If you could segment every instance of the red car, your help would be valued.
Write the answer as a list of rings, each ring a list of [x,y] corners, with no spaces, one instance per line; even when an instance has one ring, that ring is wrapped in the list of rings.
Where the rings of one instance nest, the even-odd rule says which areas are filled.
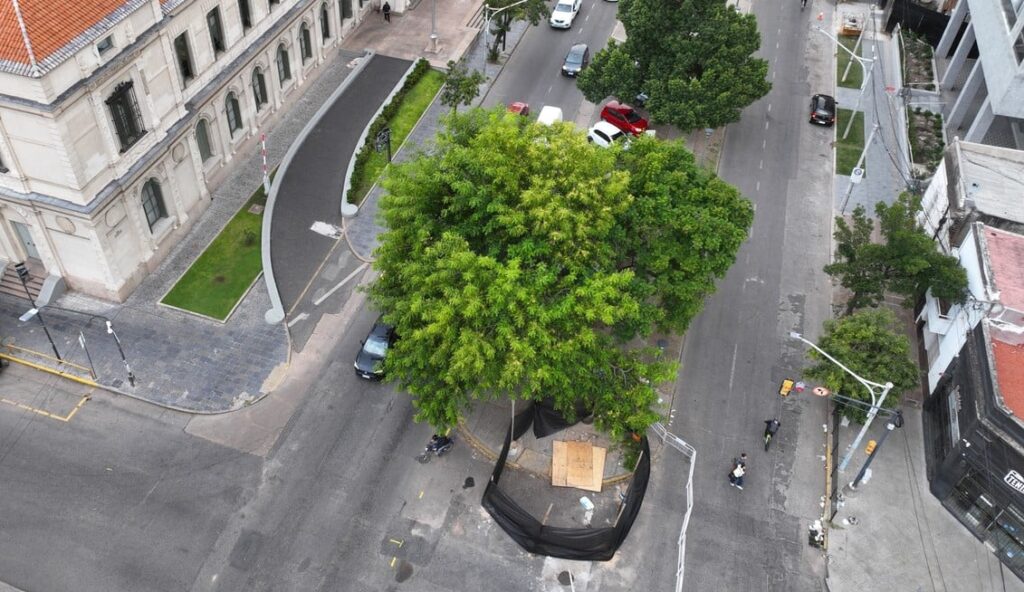
[[[601,118],[611,124],[623,131],[635,135],[641,135],[648,129],[648,121],[641,116],[630,106],[616,101],[611,101],[604,106],[600,114]]]
[[[508,105],[508,111],[512,113],[518,114],[524,116],[528,116],[530,112],[529,104],[525,103],[516,101],[518,102],[513,102]]]

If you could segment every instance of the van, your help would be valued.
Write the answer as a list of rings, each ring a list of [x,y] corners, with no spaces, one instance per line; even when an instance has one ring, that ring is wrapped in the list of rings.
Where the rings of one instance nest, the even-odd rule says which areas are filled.
[[[557,122],[561,122],[563,119],[563,112],[559,107],[551,106],[544,106],[541,111],[537,119],[538,123],[545,125],[551,125]]]

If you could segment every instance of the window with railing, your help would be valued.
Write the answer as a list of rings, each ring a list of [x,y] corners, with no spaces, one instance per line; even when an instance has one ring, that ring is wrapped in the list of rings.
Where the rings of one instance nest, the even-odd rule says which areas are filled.
[[[120,152],[125,152],[140,139],[146,132],[142,122],[141,114],[133,88],[133,81],[125,81],[116,86],[113,92],[106,100],[120,145]]]

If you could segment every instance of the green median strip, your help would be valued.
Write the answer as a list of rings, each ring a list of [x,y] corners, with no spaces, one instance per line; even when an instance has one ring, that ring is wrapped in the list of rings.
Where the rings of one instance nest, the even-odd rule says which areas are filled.
[[[861,65],[854,60],[850,53],[841,48],[836,47],[837,57],[836,61],[837,65],[837,82],[840,87],[860,89],[863,83],[863,69]],[[851,51],[853,51],[856,44],[856,38],[844,37],[840,37],[838,42]],[[849,71],[845,80],[843,80],[843,74],[849,64]],[[857,50],[857,55],[861,56],[863,48],[863,42],[862,47]]]
[[[407,79],[407,83],[386,107],[376,121],[371,125],[366,144],[361,149],[354,166],[348,198],[349,202],[357,205],[361,203],[381,174],[387,164],[386,154],[375,151],[373,146],[377,131],[385,126],[391,128],[391,140],[392,150],[397,150],[414,127],[431,103],[444,82],[444,76],[441,72],[431,69],[426,62],[422,61]]]
[[[864,112],[857,111],[850,131],[845,141],[842,136],[854,111],[847,109],[838,109],[836,124],[836,174],[849,175],[857,163],[863,150],[865,142],[864,129]]]
[[[261,240],[263,213],[266,197],[262,185],[253,194],[161,301],[164,304],[222,321],[226,320],[233,309],[262,271]]]

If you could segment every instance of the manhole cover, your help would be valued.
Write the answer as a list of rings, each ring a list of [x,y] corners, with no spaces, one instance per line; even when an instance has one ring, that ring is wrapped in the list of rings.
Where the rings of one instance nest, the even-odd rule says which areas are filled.
[[[568,586],[572,585],[572,578],[571,574],[567,571],[563,571],[559,573],[557,578],[560,584],[564,586]]]
[[[259,215],[264,211],[264,206],[259,204],[253,204],[247,211],[252,214]]]
[[[473,477],[467,477],[464,482],[463,489],[466,489],[471,488],[475,486],[475,481]]]

